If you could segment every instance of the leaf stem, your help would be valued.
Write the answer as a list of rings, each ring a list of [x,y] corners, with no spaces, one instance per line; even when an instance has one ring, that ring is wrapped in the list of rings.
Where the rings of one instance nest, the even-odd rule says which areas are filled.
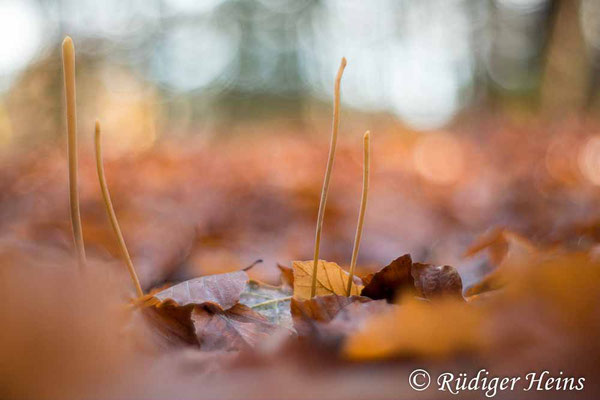
[[[67,35],[62,44],[62,50],[63,66],[65,89],[67,126],[68,148],[69,197],[71,222],[75,246],[77,251],[79,265],[82,269],[86,263],[86,258],[82,230],[78,191],[77,134],[76,111],[75,63],[75,52],[73,42],[71,38]]]
[[[96,163],[99,182],[106,210],[114,233],[117,238],[120,250],[125,261],[131,278],[134,284],[138,297],[142,297],[144,294],[131,259],[121,231],[111,200],[105,177],[102,157],[101,136],[100,123],[96,120],[95,127],[95,143]]]
[[[345,58],[342,58],[335,80],[334,93],[334,105],[333,114],[332,133],[327,164],[326,171],[321,194],[316,228],[313,264],[313,271],[311,289],[311,298],[315,296],[316,290],[317,274],[317,270],[320,248],[322,227],[330,180],[334,161],[339,125],[340,88],[340,84],[343,72],[347,63]]]
[[[287,296],[285,297],[284,297],[273,299],[266,301],[250,306],[250,308],[256,308],[271,304],[276,303],[283,301],[291,300],[294,297],[292,296]]]
[[[370,133],[368,130],[364,135],[363,139],[364,143],[363,179],[362,193],[357,226],[354,242],[349,275],[347,289],[347,296],[350,296],[353,282],[353,278],[362,234],[367,201],[369,185],[370,165]]]

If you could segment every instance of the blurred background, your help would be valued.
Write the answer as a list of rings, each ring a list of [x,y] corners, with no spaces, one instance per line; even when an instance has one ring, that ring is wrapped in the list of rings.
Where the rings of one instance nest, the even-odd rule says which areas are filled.
[[[493,226],[506,226],[548,244],[567,239],[575,246],[590,246],[596,242],[600,177],[600,132],[597,124],[600,77],[600,0],[130,0],[0,0],[0,152],[2,159],[0,210],[3,234],[70,250],[66,189],[64,102],[60,44],[66,34],[75,39],[84,226],[90,251],[103,258],[118,254],[99,200],[91,149],[94,118],[102,120],[106,148],[107,172],[117,210],[134,254],[150,276],[143,276],[146,286],[165,278],[185,264],[195,274],[242,266],[263,257],[268,265],[311,256],[314,225],[329,136],[333,81],[341,56],[349,59],[342,83],[341,141],[325,223],[323,257],[348,263],[360,193],[362,132],[373,131],[373,165],[372,188],[360,262],[367,266],[381,264],[410,250],[418,260],[462,265],[461,253],[473,238]],[[158,264],[169,264],[168,273],[153,274]]]
[[[72,35],[77,46],[80,107],[83,127],[88,128],[94,114],[106,121],[108,133],[127,125],[127,133],[118,134],[123,145],[146,146],[161,135],[212,134],[235,131],[235,126],[248,121],[282,119],[296,126],[310,120],[311,107],[330,103],[332,80],[340,58],[346,55],[350,65],[344,77],[343,101],[353,112],[386,116],[418,131],[444,127],[466,114],[516,107],[518,112],[590,111],[596,107],[600,50],[600,2],[596,0],[417,0],[179,0],[100,1],[76,0],[0,0],[0,33],[4,39],[0,54],[0,139],[3,146],[49,139],[61,134],[61,77],[59,45],[65,35]],[[35,123],[29,119],[35,109]]]

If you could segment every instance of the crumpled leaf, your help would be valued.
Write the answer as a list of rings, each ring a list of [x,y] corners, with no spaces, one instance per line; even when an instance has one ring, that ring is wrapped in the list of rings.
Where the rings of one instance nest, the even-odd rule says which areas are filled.
[[[480,237],[465,253],[466,257],[472,256],[484,250],[488,250],[489,258],[491,263],[495,268],[481,279],[479,282],[466,289],[465,296],[472,296],[502,288],[507,283],[506,266],[513,263],[522,261],[527,258],[535,257],[541,252],[531,241],[516,233],[503,228],[497,228]]]
[[[332,294],[346,296],[346,290],[349,277],[348,273],[335,263],[322,260],[319,260],[317,266],[317,275],[316,296],[322,296]],[[294,298],[301,300],[310,298],[312,281],[313,261],[293,261],[294,279]],[[359,295],[363,287],[361,279],[355,276],[350,295]]]
[[[391,358],[403,356],[444,357],[468,351],[476,351],[486,344],[483,340],[486,336],[481,334],[481,316],[479,310],[467,303],[449,298],[433,303],[412,297],[404,300],[400,306],[396,306],[365,320],[359,329],[348,337],[343,350],[344,354],[351,359],[360,360],[370,360]]]
[[[160,302],[172,302],[180,306],[191,305],[202,305],[208,303],[216,305],[222,309],[226,310],[232,307],[239,301],[241,293],[243,292],[249,279],[247,273],[243,271],[237,271],[235,272],[212,275],[192,279],[172,286],[152,296]]]
[[[250,280],[240,297],[240,304],[246,305],[265,317],[272,323],[288,329],[293,329],[292,316],[290,312],[290,298],[292,294],[292,287],[284,286],[273,286],[258,281]]]
[[[237,304],[226,311],[210,305],[202,307],[194,307],[191,317],[195,328],[195,332],[202,350],[210,351],[215,350],[240,350],[251,347],[268,338],[280,329],[277,325],[272,324],[265,317],[243,304]]]
[[[411,274],[414,280],[414,285],[421,297],[430,299],[441,296],[453,296],[457,298],[463,299],[462,294],[462,280],[456,269],[448,265],[442,266],[435,266],[427,264],[413,263]]]
[[[450,266],[434,266],[429,264],[413,263],[409,253],[394,260],[387,266],[373,275],[369,282],[362,290],[361,295],[374,299],[385,299],[389,302],[393,302],[399,295],[413,294],[429,299],[446,295],[462,298],[462,280],[456,269]]]
[[[246,305],[238,303],[242,296],[250,305],[255,303],[248,298],[261,292],[263,296],[258,302],[264,301],[264,297],[271,298],[278,297],[282,294],[277,287],[257,289],[258,284],[249,282],[248,275],[243,271],[236,272],[213,275],[192,279],[173,286],[157,293],[144,296],[142,301],[144,315],[167,344],[186,344],[199,345],[202,350],[239,350],[253,345],[281,328],[274,323],[270,322],[268,318]],[[284,324],[286,305],[279,306],[275,302],[272,310],[266,307],[265,313],[271,312],[272,319]],[[288,321],[292,319],[287,311]],[[289,327],[292,322],[286,322]]]
[[[368,283],[362,290],[361,295],[366,296],[372,299],[385,299],[392,303],[398,291],[409,291],[414,290],[414,279],[411,274],[412,260],[408,253],[392,261],[391,263],[373,275]]]

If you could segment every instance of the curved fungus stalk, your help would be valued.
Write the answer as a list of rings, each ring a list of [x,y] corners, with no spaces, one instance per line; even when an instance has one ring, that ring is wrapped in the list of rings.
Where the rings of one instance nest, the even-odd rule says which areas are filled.
[[[333,116],[332,133],[327,164],[326,171],[321,194],[316,228],[313,264],[313,270],[311,288],[311,298],[315,296],[316,291],[317,273],[317,269],[319,256],[322,227],[329,186],[335,155],[339,126],[340,86],[342,75],[347,63],[345,58],[342,58],[335,80],[334,95],[334,105]]]
[[[99,182],[105,207],[114,233],[116,237],[123,257],[128,269],[131,278],[134,284],[138,297],[142,297],[144,294],[142,289],[136,272],[123,237],[111,200],[105,177],[102,155],[100,122],[96,120],[95,127],[95,146],[96,164]]]
[[[80,268],[84,267],[86,263],[86,257],[82,231],[78,190],[78,172],[77,149],[76,97],[75,74],[75,52],[73,42],[71,38],[67,35],[62,44],[62,53],[66,103],[67,130],[68,140],[68,157],[69,191],[70,212],[73,235]]]
[[[349,275],[347,289],[347,296],[350,296],[352,287],[355,267],[357,262],[357,258],[363,229],[369,186],[370,164],[370,133],[368,130],[364,135],[363,139],[364,143],[363,179],[362,193],[357,226],[354,242]]]

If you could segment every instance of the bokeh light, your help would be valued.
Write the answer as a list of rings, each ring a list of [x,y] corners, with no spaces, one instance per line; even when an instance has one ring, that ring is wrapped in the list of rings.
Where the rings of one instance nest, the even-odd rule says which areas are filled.
[[[416,144],[414,149],[413,156],[416,171],[424,178],[434,183],[443,184],[450,184],[455,182],[460,179],[465,167],[464,152],[461,143],[454,137],[450,134],[443,132],[434,133],[423,135]]]
[[[591,136],[582,148],[579,154],[578,161],[581,172],[586,179],[595,185],[600,185],[600,136]]]
[[[36,53],[42,41],[42,27],[40,14],[34,3],[26,0],[20,1],[4,1],[0,2],[0,35],[3,39],[0,48],[0,91],[10,83],[9,79],[13,73],[18,72],[28,64]]]

